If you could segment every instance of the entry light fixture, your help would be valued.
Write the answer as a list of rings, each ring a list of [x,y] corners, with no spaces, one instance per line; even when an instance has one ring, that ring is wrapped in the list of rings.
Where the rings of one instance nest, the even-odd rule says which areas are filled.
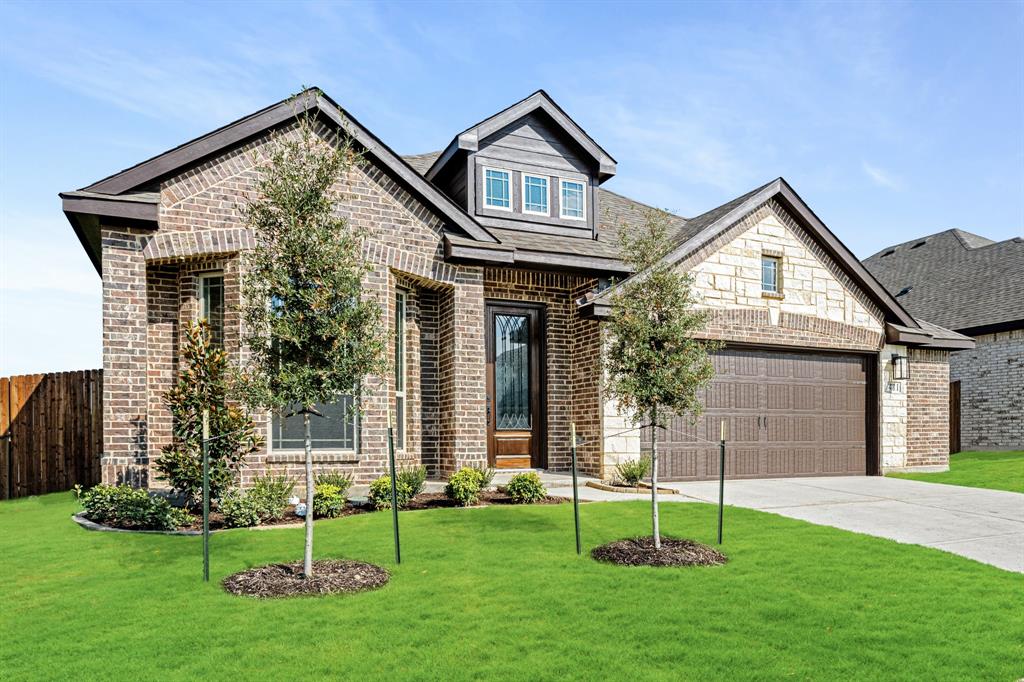
[[[897,353],[893,353],[891,357],[891,372],[893,381],[909,380],[909,367],[908,356]]]

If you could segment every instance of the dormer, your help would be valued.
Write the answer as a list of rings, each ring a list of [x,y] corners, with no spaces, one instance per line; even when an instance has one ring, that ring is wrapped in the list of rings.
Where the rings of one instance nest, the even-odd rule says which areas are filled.
[[[599,208],[597,187],[616,173],[616,162],[543,91],[538,92],[457,135],[426,173],[426,177],[486,227],[590,238],[596,238]]]

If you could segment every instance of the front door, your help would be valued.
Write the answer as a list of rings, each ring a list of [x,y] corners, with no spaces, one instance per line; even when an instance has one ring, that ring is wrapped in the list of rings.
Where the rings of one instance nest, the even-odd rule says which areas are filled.
[[[488,462],[497,469],[540,467],[546,466],[544,436],[546,418],[544,400],[544,309],[540,306],[520,303],[510,304],[489,303],[486,307],[486,330]]]

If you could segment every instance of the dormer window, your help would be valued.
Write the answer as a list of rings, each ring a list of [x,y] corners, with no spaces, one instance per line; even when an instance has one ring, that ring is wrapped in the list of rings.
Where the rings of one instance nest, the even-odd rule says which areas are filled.
[[[484,205],[489,208],[504,210],[511,210],[511,185],[510,181],[511,175],[509,171],[493,169],[485,169],[485,180]]]
[[[585,219],[584,183],[564,179],[560,181],[561,187],[561,193],[560,214],[562,218],[575,219]]]
[[[523,173],[523,213],[532,214],[549,215],[549,199],[548,184],[548,178],[543,176],[537,176]]]

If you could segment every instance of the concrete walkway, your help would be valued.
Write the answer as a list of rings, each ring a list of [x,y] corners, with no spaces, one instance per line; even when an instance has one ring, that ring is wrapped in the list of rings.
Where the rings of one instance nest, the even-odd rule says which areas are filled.
[[[730,505],[749,508],[861,533],[940,549],[1008,570],[1024,573],[1024,494],[880,477],[827,477],[726,481],[725,503]],[[714,481],[663,484],[683,494],[662,496],[665,502],[699,501],[717,503],[718,483]],[[650,499],[645,495],[628,495],[604,492],[580,485],[581,499],[597,501],[635,499]],[[547,474],[550,494],[571,496],[571,488],[565,485],[562,478]]]

